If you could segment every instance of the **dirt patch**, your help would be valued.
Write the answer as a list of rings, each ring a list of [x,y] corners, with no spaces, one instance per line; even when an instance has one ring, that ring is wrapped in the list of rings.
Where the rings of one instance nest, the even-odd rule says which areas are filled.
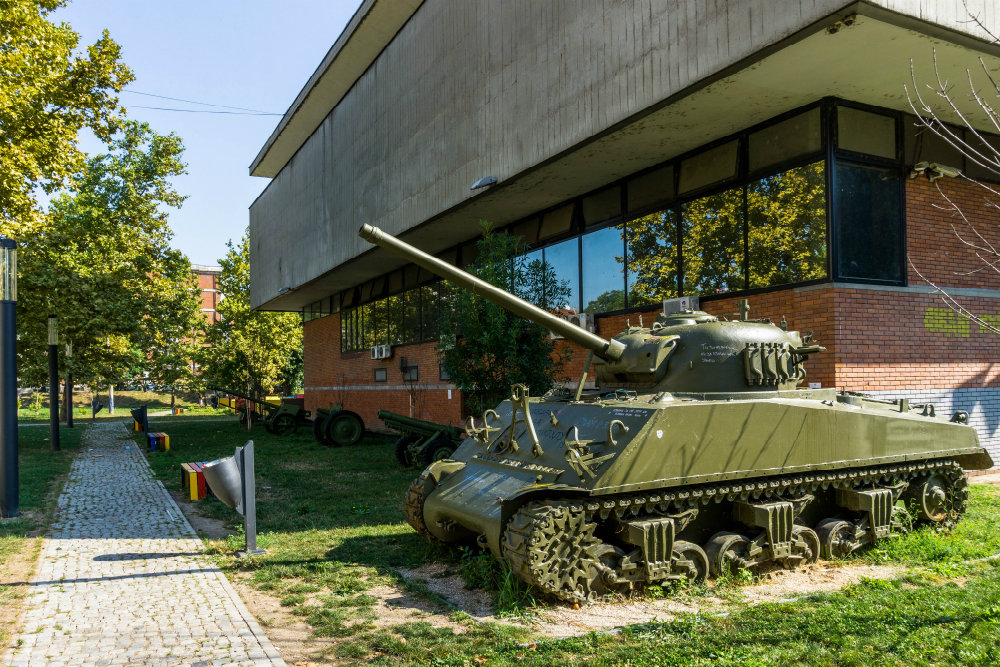
[[[1000,486],[1000,472],[988,472],[990,473],[975,475],[969,475],[968,478],[970,484],[985,484],[989,485]]]
[[[459,610],[478,620],[495,620],[493,606],[493,599],[491,595],[481,590],[470,590],[465,588],[464,580],[457,574],[450,572],[446,565],[439,563],[431,563],[412,570],[402,569],[398,572],[408,581],[417,582],[433,593],[445,599],[455,610]]]
[[[201,516],[198,512],[198,507],[195,502],[190,501],[183,493],[175,490],[169,490],[170,494],[194,530],[212,540],[221,540],[236,532],[223,521]]]
[[[531,610],[526,619],[497,619],[493,614],[491,598],[484,592],[466,590],[460,576],[448,575],[444,564],[433,564],[401,573],[408,579],[421,581],[427,588],[479,621],[496,621],[528,626],[545,637],[554,638],[578,635],[646,622],[670,620],[684,613],[708,613],[725,611],[731,604],[731,596],[750,604],[787,600],[814,593],[835,591],[866,578],[888,579],[900,575],[905,569],[897,566],[844,565],[822,563],[791,571],[777,569],[764,574],[759,582],[735,588],[709,589],[709,595],[674,595],[660,599],[644,597],[627,598],[616,601],[586,605],[576,609],[564,602]]]
[[[312,636],[313,628],[301,618],[292,614],[288,607],[283,607],[277,599],[265,593],[258,591],[247,584],[244,577],[230,577],[231,582],[252,615],[257,619],[272,644],[276,647],[285,663],[290,666],[323,667],[331,667],[339,663],[317,657],[333,648],[338,641],[334,638]]]
[[[38,537],[31,537],[24,540],[17,549],[7,554],[0,567],[0,658],[12,645],[12,641],[18,627],[24,604],[24,600],[29,590],[28,584],[33,577],[42,545],[42,539]]]

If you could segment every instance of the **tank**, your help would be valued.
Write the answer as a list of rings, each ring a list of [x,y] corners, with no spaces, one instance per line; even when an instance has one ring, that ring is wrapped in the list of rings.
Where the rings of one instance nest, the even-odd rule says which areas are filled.
[[[409,523],[426,538],[444,544],[477,542],[507,564],[517,577],[562,600],[581,602],[668,580],[699,580],[742,569],[777,565],[788,568],[839,557],[923,523],[950,525],[964,514],[967,498],[965,470],[991,468],[993,463],[963,411],[939,417],[931,404],[879,400],[833,389],[800,389],[808,357],[824,350],[806,337],[765,320],[724,320],[700,311],[663,312],[648,326],[631,326],[608,341],[507,293],[366,224],[359,235],[590,350],[580,383],[531,398],[524,386],[513,386],[510,398],[466,423],[467,438],[449,459],[432,462],[408,489],[404,506]],[[583,391],[588,374],[594,374],[597,390]]]

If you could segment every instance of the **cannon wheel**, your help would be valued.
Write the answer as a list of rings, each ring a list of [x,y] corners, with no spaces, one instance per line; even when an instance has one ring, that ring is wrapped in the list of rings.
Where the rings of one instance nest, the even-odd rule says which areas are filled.
[[[410,450],[410,445],[420,439],[418,436],[410,434],[400,436],[395,445],[395,455],[399,463],[405,467],[412,467],[416,463]]]
[[[317,416],[312,422],[312,431],[314,439],[321,444],[328,447],[335,446],[334,443],[326,438],[324,426],[327,418],[323,416]]]
[[[436,439],[425,446],[421,453],[422,461],[425,467],[436,461],[451,457],[456,448],[455,443],[447,439]]]
[[[298,426],[296,418],[290,414],[282,414],[275,417],[272,423],[268,423],[269,431],[277,435],[290,435],[294,434]]]
[[[348,410],[341,410],[333,413],[324,421],[323,431],[327,439],[335,446],[347,446],[357,444],[362,438],[364,434],[364,423],[358,414]]]

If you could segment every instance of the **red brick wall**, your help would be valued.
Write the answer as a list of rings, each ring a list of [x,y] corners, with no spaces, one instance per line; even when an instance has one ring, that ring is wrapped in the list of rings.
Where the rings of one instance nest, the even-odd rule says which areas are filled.
[[[392,359],[372,360],[368,351],[345,353],[340,352],[340,315],[334,315],[309,321],[304,324],[304,377],[306,409],[326,408],[331,402],[358,413],[370,430],[384,430],[375,413],[381,409],[445,424],[458,425],[462,423],[462,392],[453,389],[448,397],[450,382],[440,379],[435,342],[394,346]],[[403,382],[400,367],[401,357],[406,357],[406,365],[418,367],[418,381],[411,386]],[[374,381],[374,368],[386,368],[388,380],[384,383]]]
[[[908,267],[908,280],[911,285],[925,284],[916,271],[935,284],[952,287],[1000,289],[1000,276],[993,269],[980,270],[986,266],[976,255],[976,250],[962,241],[1000,249],[1000,214],[997,209],[986,204],[986,200],[999,201],[1000,197],[988,193],[981,187],[958,178],[941,178],[932,183],[924,177],[907,181],[906,192],[907,241],[909,258],[912,265]],[[965,218],[952,209],[948,199],[960,209]]]

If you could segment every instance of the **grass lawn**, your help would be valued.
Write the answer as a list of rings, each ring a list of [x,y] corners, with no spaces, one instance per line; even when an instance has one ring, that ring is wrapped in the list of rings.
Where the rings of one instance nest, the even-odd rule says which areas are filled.
[[[750,605],[735,594],[726,614],[690,614],[668,622],[647,623],[618,632],[542,642],[524,628],[465,620],[463,633],[417,621],[376,628],[373,624],[375,598],[367,592],[375,583],[400,582],[395,569],[442,559],[461,569],[464,562],[424,541],[406,524],[400,507],[404,491],[417,472],[400,468],[393,459],[392,438],[370,435],[356,447],[329,449],[313,441],[305,427],[291,437],[274,437],[257,426],[250,436],[256,441],[259,543],[269,552],[247,564],[228,555],[242,543],[238,537],[211,545],[222,567],[232,574],[250,575],[251,584],[305,619],[318,635],[338,638],[327,659],[378,665],[541,665],[564,664],[611,665],[830,665],[1000,665],[1000,559],[988,558],[1000,553],[1000,488],[973,486],[969,513],[954,531],[939,533],[925,528],[851,558],[862,563],[901,562],[909,569],[897,580],[867,580],[836,593],[813,594],[788,602]],[[249,436],[235,421],[154,420],[150,428],[170,433],[172,451],[148,455],[153,468],[168,488],[180,488],[179,463],[227,456]],[[204,515],[237,523],[238,515],[216,501],[207,499],[198,505]],[[690,596],[709,595],[715,588],[699,587],[681,592]]]
[[[128,409],[146,405],[149,411],[169,410],[171,406],[171,394],[165,391],[115,391],[115,415],[108,413],[108,397],[106,389],[99,394],[99,400],[105,407],[95,416],[100,419],[107,418],[128,418]],[[35,422],[48,423],[49,418],[48,393],[38,395],[38,401],[28,398],[22,398],[18,414],[19,420],[23,423],[31,423]],[[198,405],[198,395],[190,393],[178,393],[175,397],[175,407],[184,408],[186,414],[193,415],[216,414],[232,414],[229,410],[212,408],[207,405],[203,407]],[[91,404],[92,393],[85,391],[74,391],[74,421],[88,422],[92,415]]]
[[[10,644],[14,623],[18,617],[21,604],[27,590],[25,584],[30,579],[41,543],[38,533],[48,524],[55,506],[55,502],[73,457],[78,450],[83,428],[61,429],[60,438],[61,452],[51,452],[49,446],[49,430],[42,427],[19,428],[19,455],[20,517],[0,520],[0,655]]]

